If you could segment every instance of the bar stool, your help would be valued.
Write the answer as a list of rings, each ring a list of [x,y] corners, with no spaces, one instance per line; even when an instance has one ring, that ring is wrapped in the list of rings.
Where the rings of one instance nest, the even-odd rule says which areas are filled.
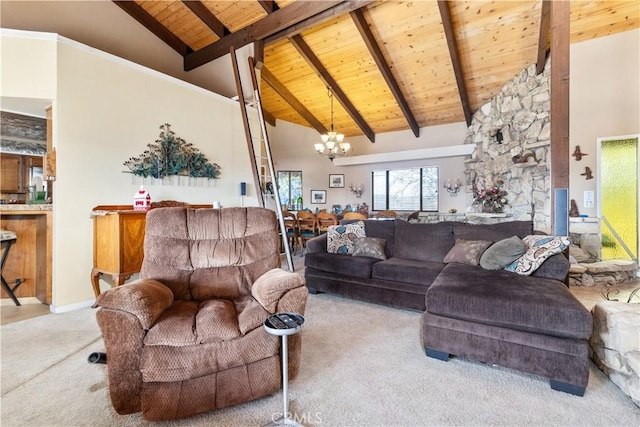
[[[0,263],[0,276],[2,288],[7,292],[17,306],[21,306],[21,304],[16,297],[14,292],[24,281],[20,278],[16,279],[12,281],[13,288],[12,286],[11,288],[5,279],[3,274],[6,260],[10,251],[12,245],[16,242],[17,238],[15,232],[4,230],[0,230],[0,241],[3,251]]]

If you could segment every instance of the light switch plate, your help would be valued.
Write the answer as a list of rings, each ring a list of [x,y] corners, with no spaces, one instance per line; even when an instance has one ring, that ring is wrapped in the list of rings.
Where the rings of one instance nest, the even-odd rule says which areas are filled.
[[[594,197],[595,199],[594,191],[584,191],[584,207],[587,208],[593,208],[595,205]]]

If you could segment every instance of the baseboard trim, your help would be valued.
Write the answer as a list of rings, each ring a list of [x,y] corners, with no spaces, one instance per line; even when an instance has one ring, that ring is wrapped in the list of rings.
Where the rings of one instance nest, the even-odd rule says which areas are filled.
[[[68,312],[73,311],[84,308],[91,307],[95,303],[95,299],[91,299],[77,303],[60,306],[56,306],[52,304],[50,307],[51,312],[56,314]]]

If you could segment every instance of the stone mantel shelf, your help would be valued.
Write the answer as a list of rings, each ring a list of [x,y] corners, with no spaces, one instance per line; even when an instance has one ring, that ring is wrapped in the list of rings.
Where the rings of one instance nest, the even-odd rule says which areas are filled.
[[[492,218],[504,218],[512,215],[505,213],[475,213],[469,212],[471,213],[466,213],[466,216],[471,217]]]
[[[597,223],[600,221],[599,218],[595,217],[569,217],[569,222],[576,223]]]

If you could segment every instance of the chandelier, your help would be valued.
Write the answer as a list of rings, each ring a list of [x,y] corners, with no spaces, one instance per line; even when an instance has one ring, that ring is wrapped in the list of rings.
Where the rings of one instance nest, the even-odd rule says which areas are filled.
[[[332,162],[337,155],[345,155],[351,148],[349,143],[343,142],[345,135],[334,131],[334,123],[333,116],[334,112],[333,105],[333,93],[331,87],[327,87],[331,108],[331,121],[330,130],[325,134],[321,135],[322,143],[313,144],[318,154],[323,155],[323,154],[327,155]],[[325,150],[328,152],[325,154]]]

